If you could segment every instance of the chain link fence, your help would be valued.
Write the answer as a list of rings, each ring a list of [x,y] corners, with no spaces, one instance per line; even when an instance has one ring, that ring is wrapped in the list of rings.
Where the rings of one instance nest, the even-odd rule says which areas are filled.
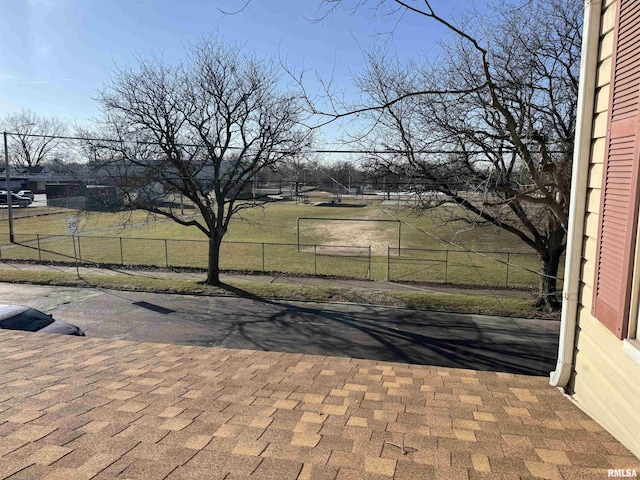
[[[20,208],[16,206],[12,209],[12,214],[14,219],[38,217],[41,216],[50,215],[60,213],[64,213],[68,211],[64,205],[32,205],[27,208]],[[8,208],[3,206],[0,210],[0,221],[4,221],[8,220]]]
[[[208,252],[208,240],[157,239],[92,236],[48,236],[37,234],[15,234],[15,244],[10,244],[8,234],[0,235],[0,260],[75,262],[76,258],[80,264],[95,264],[146,267],[207,268]],[[279,272],[287,274],[298,274],[346,277],[371,280],[372,262],[371,247],[297,244],[258,242],[238,242],[229,241],[221,243],[220,268],[226,271]]]
[[[539,286],[541,265],[539,256],[534,253],[483,251],[442,250],[388,247],[387,252],[387,281],[423,283],[447,283],[457,285],[473,285],[512,288],[527,288]],[[564,268],[564,259],[562,259],[558,272],[560,276],[557,280],[561,281]]]
[[[65,209],[80,210],[85,208],[86,204],[86,196],[73,196],[75,197],[52,198],[47,198],[46,203],[48,207],[56,208],[61,209]]]
[[[372,256],[372,247],[331,245],[224,241],[221,246],[220,265],[221,270],[344,277],[358,279],[369,279],[413,283],[433,283],[510,288],[533,288],[540,284],[540,259],[536,253],[481,251],[476,252],[388,247],[386,256]],[[206,269],[208,257],[208,240],[202,240],[84,236],[70,236],[30,234],[15,234],[15,243],[11,244],[8,235],[2,234],[0,238],[0,260],[75,262],[85,265],[117,265],[135,267],[195,268]],[[559,273],[564,270],[561,263]]]

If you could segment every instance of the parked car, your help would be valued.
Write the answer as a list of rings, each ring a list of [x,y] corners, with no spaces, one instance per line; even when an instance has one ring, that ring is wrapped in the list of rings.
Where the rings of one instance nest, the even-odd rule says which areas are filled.
[[[21,190],[16,194],[19,196],[23,197],[28,198],[32,201],[34,201],[34,193],[30,190]]]
[[[62,334],[78,336],[85,336],[85,333],[79,327],[60,320],[55,320],[51,314],[46,314],[40,311],[30,307],[17,305],[6,305],[0,304],[0,329],[28,331],[29,332],[36,332]]]
[[[29,206],[33,201],[29,198],[20,196],[14,193],[11,193],[12,205],[16,205],[21,208],[25,208]],[[6,190],[4,193],[0,192],[0,205],[6,205],[8,202]]]

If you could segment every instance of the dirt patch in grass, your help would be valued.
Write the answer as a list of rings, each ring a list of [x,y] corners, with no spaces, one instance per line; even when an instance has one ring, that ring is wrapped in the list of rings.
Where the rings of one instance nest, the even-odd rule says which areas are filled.
[[[372,255],[387,256],[387,246],[397,246],[398,236],[398,224],[394,222],[362,221],[314,221],[312,229],[316,237],[321,238],[324,245],[334,245],[338,248],[330,248],[328,253],[342,254],[352,254],[354,249],[347,248],[351,246],[356,247],[371,247]],[[373,217],[369,220],[378,220]]]

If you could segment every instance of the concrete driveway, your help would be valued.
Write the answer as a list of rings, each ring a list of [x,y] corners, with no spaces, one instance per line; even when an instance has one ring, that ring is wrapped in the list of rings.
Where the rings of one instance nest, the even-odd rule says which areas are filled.
[[[56,318],[77,324],[91,337],[204,346],[210,346],[337,356],[515,373],[533,375],[547,375],[555,366],[560,322],[549,320],[536,320],[416,311],[366,305],[282,302],[258,299],[203,297],[73,288],[0,284],[0,297],[4,303],[26,304],[53,314]]]

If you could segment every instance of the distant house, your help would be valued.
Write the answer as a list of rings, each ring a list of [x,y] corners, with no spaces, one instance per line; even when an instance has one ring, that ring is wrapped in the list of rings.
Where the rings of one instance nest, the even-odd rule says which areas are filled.
[[[563,388],[575,403],[610,432],[636,455],[640,457],[640,300],[640,253],[638,229],[640,153],[640,11],[638,0],[585,0],[585,29],[581,71],[577,130],[572,182],[572,194],[558,364],[551,376],[551,384]]]
[[[48,185],[53,184],[59,185],[62,184],[73,184],[77,182],[77,177],[66,174],[60,174],[50,170],[42,166],[33,167],[15,166],[10,166],[9,173],[11,190],[15,192],[20,190],[27,189],[39,194],[46,193]],[[0,189],[6,189],[6,176],[4,167],[0,167]]]

